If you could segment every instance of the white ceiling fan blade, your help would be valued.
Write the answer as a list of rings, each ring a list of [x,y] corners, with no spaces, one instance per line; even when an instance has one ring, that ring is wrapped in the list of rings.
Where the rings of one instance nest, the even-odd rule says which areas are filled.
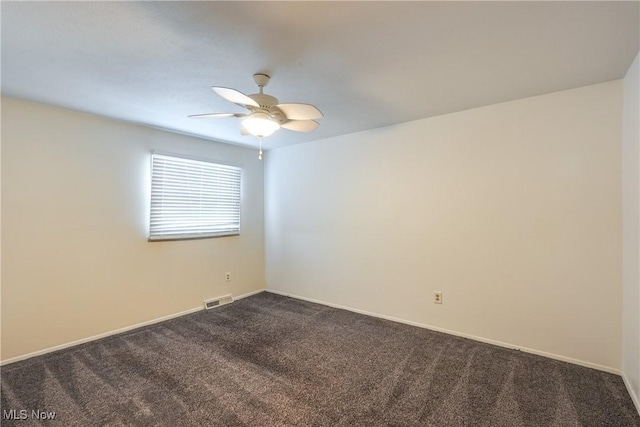
[[[295,103],[287,103],[283,104],[278,104],[277,106],[286,116],[290,120],[310,120],[322,118],[323,116],[322,112],[317,108],[311,104]]]
[[[312,131],[318,127],[319,123],[313,120],[293,120],[285,123],[281,125],[281,127],[290,130],[301,132],[308,132]]]
[[[234,89],[222,87],[215,87],[215,86],[211,88],[219,95],[225,99],[233,103],[244,106],[249,105],[255,107],[259,107],[258,103],[246,95]]]
[[[190,118],[201,119],[218,118],[239,117],[243,117],[247,115],[248,114],[240,113],[210,113],[206,114],[200,114],[187,116]]]

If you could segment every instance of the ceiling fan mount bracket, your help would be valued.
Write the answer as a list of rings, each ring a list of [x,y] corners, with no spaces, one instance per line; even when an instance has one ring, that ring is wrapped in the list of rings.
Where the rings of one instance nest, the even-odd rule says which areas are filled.
[[[257,73],[253,75],[254,82],[261,88],[266,87],[270,79],[270,76],[266,74],[262,73]]]

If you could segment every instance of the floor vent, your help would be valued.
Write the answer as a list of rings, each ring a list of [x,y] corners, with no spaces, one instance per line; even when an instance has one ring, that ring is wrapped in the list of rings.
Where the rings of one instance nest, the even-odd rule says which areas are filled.
[[[233,302],[233,300],[232,295],[226,295],[224,296],[207,300],[204,301],[204,306],[206,310],[210,309]]]

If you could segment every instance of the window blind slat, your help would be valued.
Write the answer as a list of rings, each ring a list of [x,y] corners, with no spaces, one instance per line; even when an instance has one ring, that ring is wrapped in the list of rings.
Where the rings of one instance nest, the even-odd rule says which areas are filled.
[[[160,240],[218,236],[239,234],[240,226],[240,205],[241,171],[238,167],[163,155],[154,153],[152,157],[150,225],[149,240]]]

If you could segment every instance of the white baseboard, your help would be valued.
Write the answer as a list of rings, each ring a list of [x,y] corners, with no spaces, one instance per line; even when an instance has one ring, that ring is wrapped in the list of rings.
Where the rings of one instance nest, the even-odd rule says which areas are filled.
[[[267,292],[302,300],[349,311],[370,316],[405,324],[448,334],[502,347],[516,350],[582,366],[614,374],[621,375],[621,370],[593,363],[559,355],[538,350],[472,335],[416,322],[375,313],[310,298],[300,296],[272,289],[266,289]]]
[[[161,322],[194,313],[205,309],[201,304],[200,306],[176,313],[125,327],[78,340],[40,350],[1,361],[0,362],[0,366],[2,366],[34,357],[71,347],[100,339],[132,330]],[[232,298],[238,300],[265,291],[265,289],[261,289],[238,296]]]
[[[635,393],[631,386],[630,382],[624,373],[623,371],[621,375],[621,376],[634,404],[639,414],[640,414],[640,400],[639,396]]]
[[[258,290],[243,294],[239,296],[233,297],[234,301],[237,300],[242,299],[265,291],[267,290],[263,288]]]

